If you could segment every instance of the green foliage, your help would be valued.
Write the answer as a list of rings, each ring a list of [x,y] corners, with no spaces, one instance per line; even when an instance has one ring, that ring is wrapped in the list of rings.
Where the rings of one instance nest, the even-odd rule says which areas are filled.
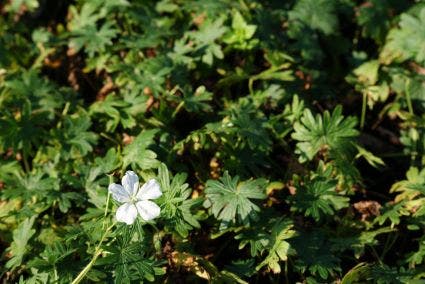
[[[213,64],[214,58],[223,59],[224,55],[221,46],[216,43],[219,38],[223,36],[227,29],[223,24],[225,17],[221,17],[215,20],[206,20],[199,28],[199,30],[186,32],[184,37],[177,42],[174,48],[174,51],[172,55],[174,60],[180,63],[187,64],[192,69],[194,65],[194,61],[200,61],[211,66]],[[193,58],[188,58],[191,54]]]
[[[403,61],[410,59],[413,59],[420,64],[425,63],[425,52],[424,48],[425,42],[425,7],[417,9],[416,13],[410,13],[412,14],[405,13],[400,16],[399,28],[395,28],[389,31],[387,42],[382,53],[382,60],[387,63],[389,63],[394,60]]]
[[[303,274],[308,270],[314,275],[318,276],[322,279],[326,279],[330,276],[341,270],[339,266],[340,259],[334,255],[332,253],[330,249],[330,243],[327,241],[323,232],[317,231],[305,232],[293,239],[293,245],[299,257],[296,266]]]
[[[11,253],[12,257],[7,261],[6,266],[8,268],[15,268],[21,265],[25,254],[27,251],[27,244],[30,239],[35,233],[35,229],[32,229],[36,216],[25,219],[13,232],[13,241],[10,246],[9,251]]]
[[[337,180],[328,180],[319,177],[312,180],[304,182],[302,186],[297,187],[297,191],[292,199],[293,205],[290,210],[304,212],[304,216],[310,216],[319,221],[323,215],[333,215],[334,212],[340,209],[347,207],[349,199],[346,197],[340,196],[336,191]]]
[[[327,151],[345,153],[349,147],[353,137],[358,136],[358,131],[354,129],[356,122],[356,118],[352,117],[344,118],[342,115],[342,108],[337,106],[331,114],[326,110],[323,115],[316,115],[315,118],[309,109],[305,109],[303,115],[300,119],[300,122],[296,122],[294,125],[294,132],[291,137],[300,142],[297,143],[296,153],[300,155],[300,162],[304,162],[313,159],[316,154],[320,151]]]
[[[126,97],[123,99],[113,95],[108,95],[104,101],[99,101],[92,104],[90,108],[90,114],[94,116],[101,115],[103,117],[98,119],[106,122],[106,131],[112,132],[116,129],[118,125],[122,125],[122,127],[128,129],[133,127],[137,124],[134,116],[138,114],[138,112],[135,112],[132,107],[132,97],[128,98]],[[143,98],[138,98],[136,102],[140,104],[146,103]]]
[[[251,180],[240,182],[238,175],[232,178],[226,171],[220,181],[212,180],[207,181],[205,190],[207,201],[203,204],[207,208],[211,208],[211,211],[215,218],[222,221],[223,226],[227,226],[227,223],[240,223],[249,224],[250,220],[256,219],[256,212],[260,211],[260,208],[251,200],[265,199],[266,197],[265,192],[266,180],[263,179]]]
[[[321,0],[317,1],[309,0],[302,0],[297,2],[293,9],[289,13],[289,18],[294,21],[298,21],[310,28],[314,30],[320,31],[327,35],[330,34],[335,33],[338,23],[338,19],[335,14],[335,1],[331,1]]]
[[[202,204],[202,198],[194,199],[190,199],[191,191],[188,184],[184,182],[188,176],[184,174],[179,174],[171,178],[167,168],[164,164],[160,164],[158,176],[163,192],[163,214],[166,219],[166,226],[168,230],[177,232],[183,237],[187,237],[190,230],[194,228],[201,228],[198,220],[200,217],[193,214],[193,210]]]
[[[295,0],[291,1],[173,0],[89,0],[67,1],[8,0],[0,3],[0,247],[0,283],[8,283],[290,283],[422,283],[425,278],[425,208],[425,4],[421,1]],[[134,183],[136,174],[143,189],[125,194],[117,184]]]
[[[97,135],[91,131],[87,131],[91,125],[90,119],[85,112],[80,113],[72,116],[67,116],[64,120],[62,129],[56,129],[52,130],[55,136],[57,136],[60,144],[64,151],[70,155],[70,157],[84,156],[93,150],[92,144],[95,144],[97,139]]]
[[[73,38],[69,41],[69,46],[77,52],[84,47],[90,57],[97,53],[101,52],[105,50],[107,45],[112,45],[112,39],[116,36],[117,30],[113,29],[110,24],[106,23],[98,31],[96,27],[90,25],[81,27],[81,29],[72,32]]]
[[[241,14],[237,11],[233,14],[232,23],[232,29],[224,36],[223,41],[231,46],[236,49],[246,50],[250,50],[258,44],[258,40],[251,40],[256,30],[256,26],[247,24]]]
[[[127,168],[131,164],[134,168],[138,167],[142,169],[148,169],[157,167],[158,163],[158,160],[156,160],[157,155],[153,151],[148,149],[148,148],[153,142],[156,130],[149,130],[141,132],[129,145],[123,148],[123,168]]]
[[[112,264],[116,263],[115,278],[120,280],[118,281],[130,281],[133,279],[145,279],[149,281],[153,281],[155,273],[154,266],[153,267],[154,262],[146,259],[141,259],[140,255],[144,255],[139,243],[125,244],[123,240],[122,242],[118,243],[117,248],[112,250],[114,257],[107,260]]]
[[[398,269],[384,265],[376,265],[370,264],[360,263],[353,268],[346,274],[342,280],[342,284],[351,283],[361,283],[365,281],[376,281],[376,283],[421,283],[420,276],[416,275],[407,269],[403,268]]]
[[[268,253],[267,257],[257,266],[257,270],[266,265],[275,273],[281,273],[281,268],[278,261],[287,261],[290,248],[290,244],[285,240],[294,236],[295,232],[292,228],[291,221],[278,220],[274,225],[271,231],[267,246],[266,245],[265,249]]]
[[[368,5],[362,5],[359,10],[359,13],[357,19],[358,24],[362,27],[362,32],[363,36],[372,38],[376,41],[380,43],[383,41],[387,31],[390,26],[390,20],[389,11],[392,7],[390,1],[384,2],[380,2],[375,0],[371,0]]]
[[[212,93],[208,92],[204,86],[200,86],[193,92],[190,91],[186,92],[183,89],[183,97],[171,96],[170,99],[179,102],[179,104],[173,114],[177,114],[181,107],[183,107],[189,112],[197,112],[201,111],[210,112],[212,109],[209,103],[212,99]]]

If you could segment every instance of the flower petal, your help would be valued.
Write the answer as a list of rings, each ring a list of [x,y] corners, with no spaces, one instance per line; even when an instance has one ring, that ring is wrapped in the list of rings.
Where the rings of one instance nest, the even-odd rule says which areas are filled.
[[[162,194],[159,183],[154,179],[151,179],[142,186],[139,190],[136,196],[138,200],[146,200],[159,198]]]
[[[148,221],[153,219],[159,216],[160,214],[160,207],[156,204],[153,202],[147,200],[143,200],[136,203],[137,209],[139,213],[143,220]]]
[[[130,201],[130,197],[128,193],[121,185],[113,183],[109,185],[108,189],[112,196],[116,201],[121,202],[121,203]]]
[[[139,184],[139,179],[137,175],[137,174],[132,171],[127,171],[123,178],[122,179],[122,185],[124,188],[129,194],[131,196],[135,195],[137,192],[137,191]]]
[[[133,204],[127,203],[123,203],[118,209],[116,213],[116,217],[117,221],[121,222],[125,222],[128,226],[129,225],[133,224],[137,216],[137,209],[135,205]]]

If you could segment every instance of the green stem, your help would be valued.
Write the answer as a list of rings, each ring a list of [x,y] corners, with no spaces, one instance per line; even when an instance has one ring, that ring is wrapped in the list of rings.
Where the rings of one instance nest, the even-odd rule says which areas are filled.
[[[120,142],[119,142],[105,133],[103,132],[99,134],[101,135],[99,136],[101,136],[114,143],[115,144],[120,145]]]
[[[363,93],[362,107],[361,120],[360,124],[360,128],[363,129],[365,121],[366,112],[367,100],[367,94],[365,93]]]
[[[66,103],[62,112],[62,116],[66,116],[69,110],[70,106],[70,102],[66,102]]]
[[[57,270],[56,265],[53,266],[54,272],[54,283],[58,283],[59,280]]]
[[[77,284],[81,282],[92,267],[95,263],[97,259],[103,251],[101,248],[101,246],[106,237],[109,232],[113,227],[116,223],[114,222],[111,226],[107,228],[100,241],[96,248],[95,252],[91,260],[77,276],[71,283],[72,284]]]
[[[61,114],[62,118],[66,116],[69,110],[70,106],[70,102],[67,102],[65,105],[63,110]],[[59,120],[58,124],[57,125],[57,129],[60,129],[62,125],[62,120]]]
[[[98,251],[97,249],[92,259],[86,266],[72,282],[71,284],[76,284],[81,282],[82,280],[86,275],[92,267],[96,261],[98,257],[102,252],[102,251],[100,248]]]
[[[285,265],[284,270],[285,268],[284,276],[285,274],[285,279],[286,283],[289,283],[288,270],[288,261],[285,261]]]
[[[375,256],[379,263],[380,264],[382,265],[383,263],[380,257],[377,252],[373,246],[369,246],[371,249],[373,255]]]
[[[249,7],[245,2],[244,0],[239,0],[240,5],[242,8],[243,9],[246,11],[249,11]]]
[[[406,95],[406,99],[408,110],[411,115],[414,115],[412,103],[410,95],[409,87],[410,83],[410,80],[407,80],[406,82],[405,91]]]
[[[256,79],[255,76],[253,77],[251,77],[248,82],[249,93],[252,95],[254,93],[253,90],[253,84]]]
[[[387,253],[392,247],[395,243],[398,237],[398,236],[397,232],[394,237],[392,237],[389,235],[388,234],[387,239],[382,253],[380,258],[383,259],[384,259]]]
[[[410,155],[411,154],[399,153],[382,153],[384,154],[379,154],[380,157],[385,158],[402,157],[406,157]],[[417,152],[413,152],[416,153],[417,155]]]
[[[184,105],[184,101],[181,101],[177,107],[176,108],[172,115],[172,118],[176,118],[175,117]]]
[[[29,166],[27,154],[25,149],[23,149],[22,154],[23,152],[22,156],[24,157],[22,157],[24,165],[25,170],[28,174],[30,172],[30,168]]]
[[[105,209],[104,216],[103,225],[102,223],[102,228],[103,230],[106,225],[107,220],[106,219],[108,208],[109,207],[110,195],[109,190],[108,192],[107,199]],[[110,185],[111,183],[112,175],[111,177],[110,175]]]

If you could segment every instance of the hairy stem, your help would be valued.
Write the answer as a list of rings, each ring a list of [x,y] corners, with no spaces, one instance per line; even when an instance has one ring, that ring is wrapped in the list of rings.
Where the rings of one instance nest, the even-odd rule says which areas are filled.
[[[405,89],[406,99],[408,110],[411,115],[414,115],[412,103],[409,89],[410,83],[412,81],[408,80],[407,79]]]
[[[81,282],[92,267],[95,263],[97,259],[103,251],[101,247],[102,244],[110,230],[114,227],[116,223],[114,223],[109,227],[107,228],[100,241],[96,248],[95,252],[91,260],[90,261],[84,268],[71,283],[72,284],[77,284]]]
[[[367,94],[365,93],[363,93],[362,107],[361,118],[360,124],[360,128],[363,129],[365,121],[366,112],[367,100]]]

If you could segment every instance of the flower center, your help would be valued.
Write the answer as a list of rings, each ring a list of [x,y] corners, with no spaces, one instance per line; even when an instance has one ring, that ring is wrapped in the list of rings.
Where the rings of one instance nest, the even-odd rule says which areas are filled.
[[[138,200],[136,196],[137,195],[134,195],[130,197],[130,203],[136,203]]]

